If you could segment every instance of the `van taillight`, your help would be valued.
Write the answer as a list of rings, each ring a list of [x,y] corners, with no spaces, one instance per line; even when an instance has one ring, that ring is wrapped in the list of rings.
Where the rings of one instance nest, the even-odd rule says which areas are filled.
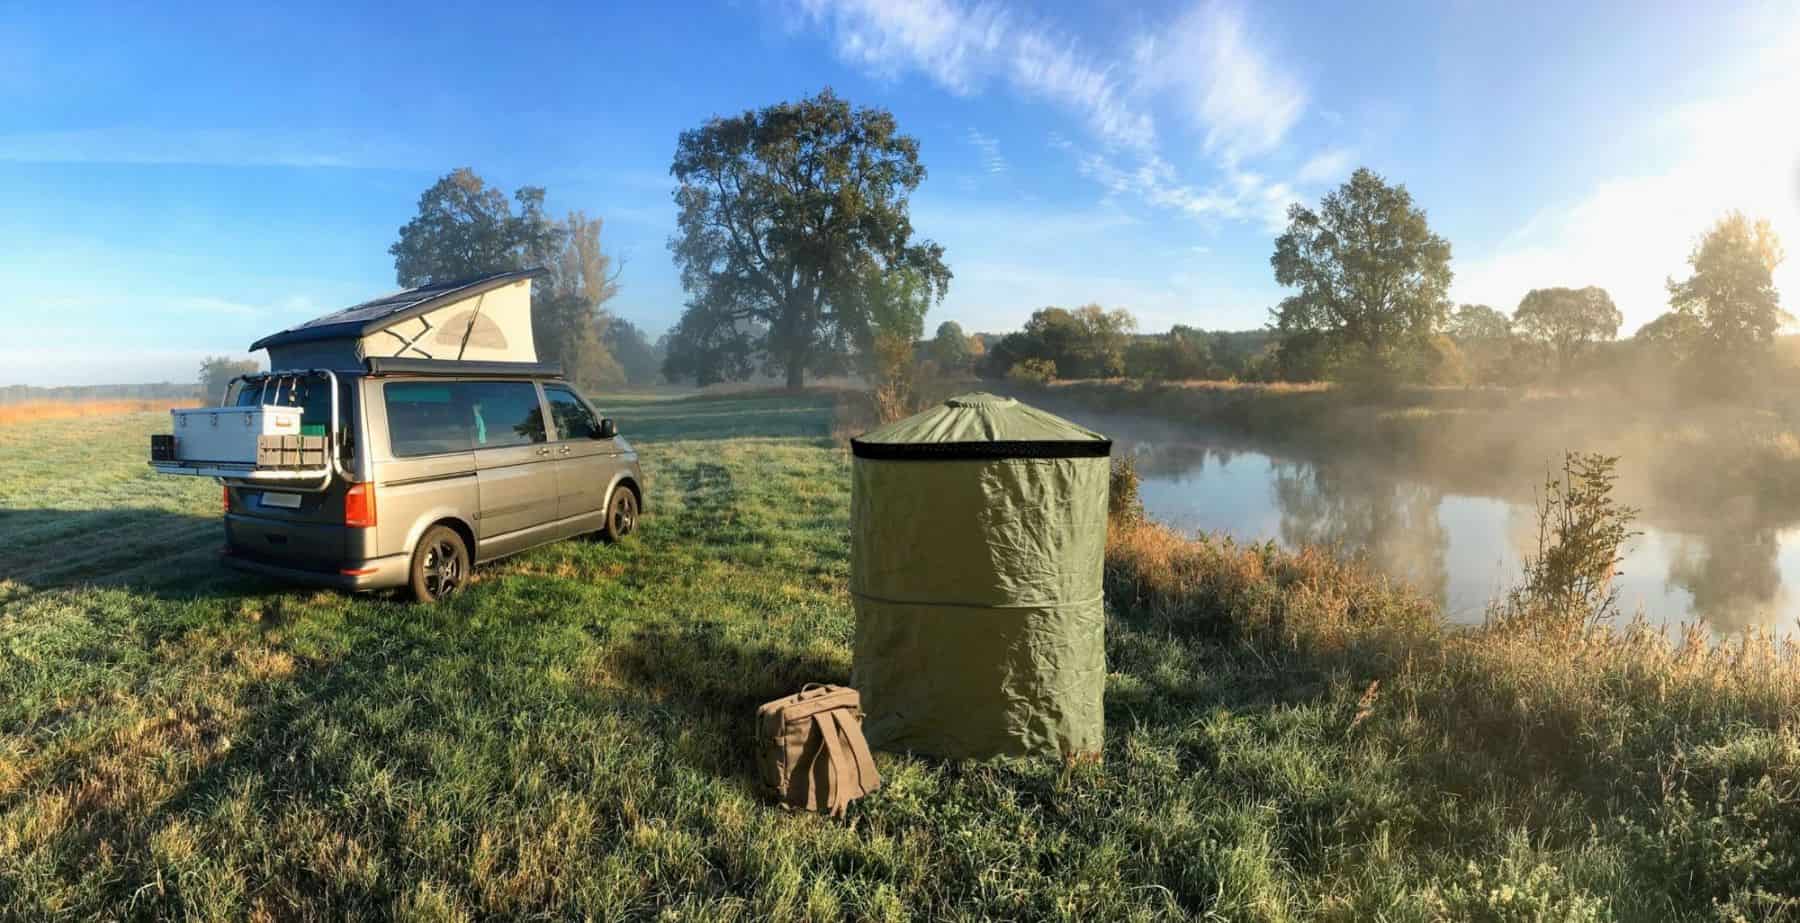
[[[231,512],[231,489],[228,484],[222,487],[222,512],[228,514]]]
[[[344,525],[351,527],[375,527],[377,523],[377,515],[375,485],[371,483],[357,483],[350,485],[345,495],[345,510]]]

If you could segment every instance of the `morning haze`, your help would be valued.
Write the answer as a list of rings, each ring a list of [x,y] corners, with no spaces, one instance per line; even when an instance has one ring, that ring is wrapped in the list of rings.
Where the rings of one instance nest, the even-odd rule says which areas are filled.
[[[1346,6],[1187,0],[1140,5],[774,0],[750,4],[532,8],[18,7],[0,16],[0,309],[0,891],[0,918],[937,920],[1800,920],[1800,260],[1799,24],[1786,5]]]

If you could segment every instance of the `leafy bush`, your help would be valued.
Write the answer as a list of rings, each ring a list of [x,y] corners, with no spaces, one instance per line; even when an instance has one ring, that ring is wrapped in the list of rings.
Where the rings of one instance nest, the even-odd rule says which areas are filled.
[[[913,343],[907,337],[884,333],[874,337],[870,359],[873,382],[872,395],[878,420],[882,423],[892,422],[910,415],[917,411],[915,388],[917,365]]]
[[[1113,460],[1109,480],[1109,519],[1116,524],[1133,526],[1145,521],[1145,512],[1139,491],[1140,479],[1132,456],[1124,455]]]
[[[1053,360],[1027,358],[1014,363],[1007,373],[1008,380],[1019,384],[1045,385],[1057,378],[1057,366]]]
[[[1617,457],[1594,453],[1565,453],[1562,477],[1548,476],[1538,504],[1537,552],[1527,561],[1523,584],[1508,595],[1503,623],[1566,634],[1612,618],[1617,614],[1617,589],[1613,583],[1623,543],[1639,533],[1629,528],[1638,510],[1618,504],[1612,495],[1616,480]]]

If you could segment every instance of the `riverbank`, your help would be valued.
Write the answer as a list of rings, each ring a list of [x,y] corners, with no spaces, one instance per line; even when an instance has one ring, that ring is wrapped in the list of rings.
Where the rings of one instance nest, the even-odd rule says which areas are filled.
[[[1402,388],[1375,397],[1324,384],[1242,384],[1230,382],[1143,383],[1124,380],[1087,380],[1008,390],[1052,406],[1069,405],[1229,434],[1312,457],[1352,458],[1377,462],[1399,474],[1427,480],[1464,493],[1527,500],[1566,451],[1600,452],[1620,457],[1620,499],[1643,510],[1647,521],[1677,528],[1715,528],[1722,518],[1748,529],[1784,526],[1800,520],[1800,395],[1776,407],[1633,400],[1629,395],[1489,388]]]
[[[1308,918],[1488,920],[1774,920],[1800,917],[1800,743],[1791,720],[1800,699],[1795,647],[1756,638],[1714,648],[1697,634],[1675,641],[1637,626],[1561,639],[1495,629],[1451,629],[1419,598],[1314,548],[1293,553],[1208,538],[1193,540],[1153,523],[1116,527],[1108,548],[1106,586],[1130,656],[1150,656],[1159,708],[1204,715],[1163,754],[1192,770],[1265,826],[1251,861],[1277,860],[1306,883]],[[1139,648],[1147,636],[1169,639],[1152,654]]]
[[[1790,653],[1762,646],[1668,645],[1646,634],[1563,643],[1446,628],[1432,605],[1394,583],[1323,553],[1190,540],[1151,524],[1109,534],[1105,760],[949,762],[878,753],[884,787],[840,821],[779,811],[757,794],[746,733],[756,705],[815,681],[848,681],[854,618],[848,592],[849,456],[832,436],[832,394],[602,402],[643,455],[650,501],[638,536],[620,545],[567,541],[483,567],[465,595],[437,608],[284,586],[217,569],[217,487],[201,479],[156,478],[141,462],[145,435],[168,421],[161,413],[0,427],[0,918],[494,918],[1238,920],[1762,920],[1796,916],[1800,855],[1800,698]]]

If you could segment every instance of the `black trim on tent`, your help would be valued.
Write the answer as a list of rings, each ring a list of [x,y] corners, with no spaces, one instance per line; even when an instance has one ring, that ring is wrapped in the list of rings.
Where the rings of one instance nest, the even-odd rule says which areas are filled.
[[[855,457],[879,460],[934,460],[938,461],[1077,458],[1110,457],[1112,440],[1028,440],[928,443],[867,443],[852,439],[851,444]]]
[[[563,373],[559,363],[541,363],[490,361],[471,361],[406,357],[367,357],[365,363],[369,372],[376,375],[391,374],[422,374],[469,377],[505,377],[560,378]]]

